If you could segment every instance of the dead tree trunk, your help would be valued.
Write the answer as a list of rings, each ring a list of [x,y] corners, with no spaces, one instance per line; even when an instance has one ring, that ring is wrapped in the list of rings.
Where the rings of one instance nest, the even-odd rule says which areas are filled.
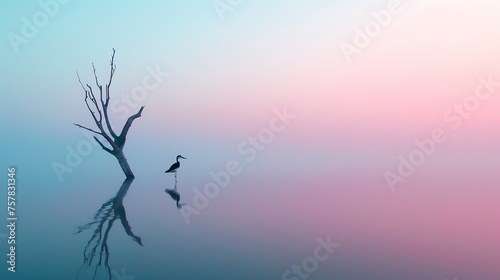
[[[127,178],[130,178],[135,177],[132,171],[124,154],[123,155],[123,151],[119,151],[112,154],[117,158],[117,159],[123,171]]]
[[[113,49],[110,64],[110,69],[109,80],[107,84],[106,83],[103,91],[103,85],[99,83],[94,65],[92,63],[95,82],[98,92],[98,97],[94,93],[94,89],[91,85],[82,83],[79,75],[77,71],[78,80],[85,94],[85,103],[98,129],[92,129],[75,123],[76,126],[92,132],[104,138],[104,139],[108,144],[106,145],[94,135],[95,140],[100,145],[102,149],[114,156],[118,161],[123,171],[127,178],[131,178],[135,177],[130,167],[123,151],[127,134],[134,120],[140,117],[145,106],[141,107],[137,113],[129,117],[123,127],[119,134],[115,133],[109,120],[108,109],[110,97],[110,88],[116,68],[114,61],[115,49]]]

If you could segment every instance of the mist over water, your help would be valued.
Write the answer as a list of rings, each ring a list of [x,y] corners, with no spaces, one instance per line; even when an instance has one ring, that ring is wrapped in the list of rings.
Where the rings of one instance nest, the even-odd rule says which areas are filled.
[[[493,1],[327,1],[201,1],[84,2],[78,1],[43,0],[36,2],[12,1],[0,10],[3,58],[0,68],[0,178],[4,187],[0,189],[0,246],[0,279],[28,280],[39,279],[189,280],[208,279],[345,279],[350,280],[499,279],[499,212],[500,120],[500,59],[498,33],[500,5]],[[120,131],[129,116],[143,108],[142,115],[132,123],[123,150],[136,177],[127,181],[116,159],[101,148],[91,133],[73,124],[97,129],[85,103],[85,95],[77,76],[97,90],[92,64],[100,84],[107,84],[114,48],[116,68],[110,93],[109,117],[115,131]],[[8,272],[8,174],[8,167],[16,168],[16,273]],[[164,172],[176,161],[176,155],[183,155],[177,174]],[[386,180],[389,171],[393,177],[393,186]]]

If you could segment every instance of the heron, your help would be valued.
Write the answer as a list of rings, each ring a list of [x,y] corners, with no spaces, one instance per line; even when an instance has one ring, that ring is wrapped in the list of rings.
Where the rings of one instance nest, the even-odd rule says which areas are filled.
[[[179,154],[176,158],[176,163],[172,164],[169,169],[164,172],[167,173],[177,172],[177,170],[180,166],[179,158],[186,159],[186,158],[180,155]]]
[[[186,159],[186,158],[180,155],[179,154],[176,158],[176,162],[170,166],[170,168],[163,173],[173,173],[175,174],[176,184],[177,182],[177,171],[180,167],[180,165],[179,158]]]

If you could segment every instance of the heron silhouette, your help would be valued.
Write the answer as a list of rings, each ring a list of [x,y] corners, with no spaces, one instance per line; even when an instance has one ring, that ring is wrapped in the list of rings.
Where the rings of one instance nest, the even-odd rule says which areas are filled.
[[[177,171],[180,167],[180,165],[179,158],[186,159],[186,158],[180,155],[179,154],[176,158],[176,162],[170,166],[170,168],[163,173],[174,173],[175,175],[175,180],[177,184]]]

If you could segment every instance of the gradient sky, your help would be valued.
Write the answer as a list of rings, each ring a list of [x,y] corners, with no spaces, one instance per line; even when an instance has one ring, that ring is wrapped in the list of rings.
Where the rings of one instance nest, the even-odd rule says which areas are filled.
[[[136,104],[145,106],[144,115],[133,124],[125,150],[137,175],[163,181],[162,172],[179,153],[187,157],[183,182],[186,187],[186,201],[192,200],[194,188],[202,189],[210,179],[208,172],[222,170],[229,160],[241,161],[243,170],[203,213],[193,218],[210,224],[208,238],[222,239],[215,227],[224,229],[231,245],[242,241],[238,238],[283,245],[292,251],[297,262],[311,253],[316,237],[332,234],[344,248],[323,272],[327,275],[348,275],[359,266],[371,276],[417,275],[431,279],[498,279],[500,255],[499,189],[500,143],[500,87],[454,130],[442,115],[473,94],[480,77],[491,75],[500,81],[499,1],[401,1],[402,11],[348,63],[340,48],[342,42],[352,44],[358,28],[364,28],[372,19],[371,12],[385,9],[390,1],[325,1],[315,0],[243,1],[221,20],[210,1],[69,1],[16,53],[7,38],[9,32],[21,33],[23,16],[29,19],[42,8],[34,1],[11,1],[0,11],[3,59],[0,68],[1,161],[3,167],[15,164],[28,179],[26,200],[35,201],[36,196],[75,193],[85,177],[106,178],[108,172],[120,173],[116,161],[97,148],[60,183],[51,166],[54,161],[64,163],[67,147],[73,147],[86,138],[72,123],[92,125],[75,72],[79,72],[84,82],[93,83],[92,61],[102,82],[107,79],[111,49],[115,48],[117,69],[113,83],[112,98],[128,97],[141,84],[149,69],[158,68],[170,74]],[[429,138],[435,128],[443,128],[448,138],[406,181],[392,193],[383,175],[387,171],[396,172],[400,156],[407,157],[416,147],[414,141]],[[297,117],[250,163],[237,150],[238,145],[267,126],[275,110],[285,108]],[[119,127],[124,123],[119,110],[110,112]],[[293,264],[284,260],[283,271]],[[118,103],[133,112],[138,109]],[[259,256],[259,251],[248,257]]]

